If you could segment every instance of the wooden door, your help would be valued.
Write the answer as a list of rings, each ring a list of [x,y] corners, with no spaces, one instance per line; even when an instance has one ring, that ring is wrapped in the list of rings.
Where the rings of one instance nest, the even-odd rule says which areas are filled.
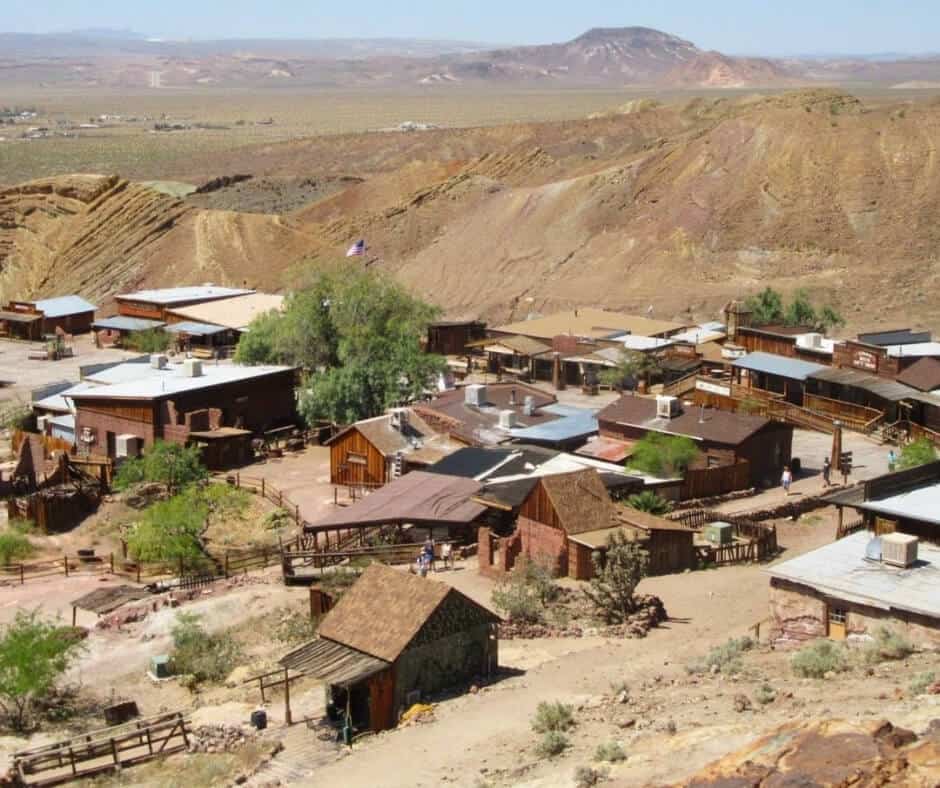
[[[846,639],[846,628],[847,610],[843,607],[836,605],[827,605],[827,625],[828,637],[832,640],[836,640],[841,641]]]

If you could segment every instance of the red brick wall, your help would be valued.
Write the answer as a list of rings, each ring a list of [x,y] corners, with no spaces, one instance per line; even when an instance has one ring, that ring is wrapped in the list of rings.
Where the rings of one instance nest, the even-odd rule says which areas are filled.
[[[564,575],[568,574],[568,560],[567,537],[564,531],[532,520],[524,516],[519,516],[517,523],[517,531],[521,540],[521,551],[527,558],[535,560],[545,560],[549,562],[555,574]]]
[[[135,435],[143,439],[145,447],[154,443],[154,425],[134,420],[85,411],[79,408],[76,417],[76,439],[80,447],[88,447],[88,453],[102,456],[107,455],[107,432],[111,431],[116,435],[129,434]],[[84,427],[91,427],[95,434],[95,443],[87,444],[80,440]]]
[[[568,576],[578,580],[586,581],[591,579],[594,575],[594,567],[592,559],[592,549],[571,541],[568,541]]]

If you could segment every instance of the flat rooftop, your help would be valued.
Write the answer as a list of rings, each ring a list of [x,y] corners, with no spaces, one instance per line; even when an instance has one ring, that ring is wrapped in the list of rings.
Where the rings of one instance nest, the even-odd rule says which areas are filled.
[[[248,294],[229,297],[221,301],[216,301],[174,309],[173,314],[196,322],[217,325],[239,330],[246,330],[252,321],[257,317],[272,311],[282,311],[285,297],[281,295],[254,292]]]
[[[919,487],[884,498],[853,504],[856,508],[882,515],[920,521],[940,525],[940,482]],[[936,592],[940,597],[940,586]]]
[[[143,290],[124,294],[116,295],[114,299],[121,300],[137,301],[162,305],[169,305],[201,300],[207,301],[251,294],[255,290],[223,287],[211,285],[193,286]]]
[[[884,610],[895,610],[940,618],[940,549],[922,541],[918,544],[919,560],[910,568],[894,567],[875,560],[866,559],[866,548],[873,537],[869,532],[856,533],[798,557],[764,570],[771,576],[809,587],[827,596]]]
[[[618,334],[629,333],[634,335],[647,336],[665,335],[685,328],[684,324],[592,308],[584,308],[521,321],[493,328],[492,331],[504,334],[517,334],[540,339],[550,339],[559,335],[571,335],[592,338],[605,338]]]

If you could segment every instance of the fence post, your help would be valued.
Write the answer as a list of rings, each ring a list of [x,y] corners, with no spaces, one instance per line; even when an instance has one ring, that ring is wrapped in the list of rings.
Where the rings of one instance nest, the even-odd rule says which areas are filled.
[[[295,524],[298,525],[300,524],[300,516],[299,505],[295,503]]]
[[[25,584],[25,575],[24,564],[20,562],[19,566],[20,576],[20,581],[21,585]]]
[[[261,479],[261,497],[264,498],[265,496],[265,480],[263,476]]]
[[[67,554],[65,555],[64,556],[64,569],[65,577],[69,577],[69,569],[68,558]]]
[[[229,551],[226,551],[225,557],[224,568],[224,574],[226,579],[230,578],[229,577]]]
[[[112,551],[109,556],[109,568],[110,574],[114,574],[114,555]]]
[[[236,471],[236,488],[240,488],[240,473]]]
[[[140,579],[141,577],[141,563],[139,560],[136,564],[136,581],[138,584],[142,581]]]
[[[278,490],[278,504],[279,508],[283,508],[283,494],[282,490]]]

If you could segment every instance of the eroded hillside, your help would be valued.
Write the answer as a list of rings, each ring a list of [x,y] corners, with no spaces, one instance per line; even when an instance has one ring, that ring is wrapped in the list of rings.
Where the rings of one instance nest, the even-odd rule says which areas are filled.
[[[180,162],[180,174],[248,172],[267,177],[345,178],[348,186],[285,215],[262,214],[250,181],[240,184],[242,191],[216,203],[238,207],[241,198],[253,213],[203,208],[110,176],[85,176],[32,183],[0,192],[0,261],[6,293],[43,294],[70,288],[98,299],[133,285],[209,281],[281,288],[285,272],[304,260],[338,261],[352,239],[367,238],[371,265],[386,267],[455,316],[481,315],[496,320],[580,304],[644,310],[651,304],[659,315],[711,318],[723,302],[769,284],[788,290],[804,287],[841,308],[851,328],[886,321],[940,328],[932,296],[938,277],[940,186],[937,163],[940,105],[927,103],[867,107],[852,97],[821,90],[732,101],[697,99],[681,107],[648,104],[584,121],[403,134],[371,134],[313,139]]]

